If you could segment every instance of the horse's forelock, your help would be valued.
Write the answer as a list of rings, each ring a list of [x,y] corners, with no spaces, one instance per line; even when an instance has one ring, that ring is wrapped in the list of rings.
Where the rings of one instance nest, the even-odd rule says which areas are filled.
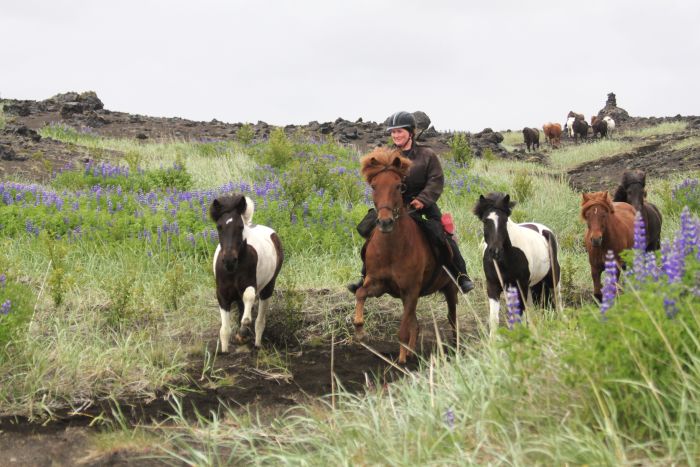
[[[622,179],[622,184],[625,188],[632,184],[637,183],[641,184],[643,188],[645,185],[645,181],[646,175],[644,171],[638,170],[634,170],[630,171],[624,171]]]
[[[242,203],[245,199],[243,195],[238,194],[236,195],[227,195],[216,198],[212,203],[210,207],[210,216],[215,223],[224,213],[231,212],[238,210]]]
[[[383,148],[377,148],[373,151],[360,159],[361,169],[361,173],[364,178],[368,182],[379,173],[388,170],[392,171],[405,178],[411,165],[411,161],[401,155],[399,151],[395,149]]]
[[[510,216],[512,212],[512,208],[515,206],[515,202],[510,200],[508,194],[496,192],[492,192],[485,196],[481,195],[473,209],[473,213],[482,220],[488,211],[496,209],[502,211]]]
[[[594,206],[598,206],[602,207],[612,214],[614,211],[614,206],[611,198],[608,192],[602,192],[597,192],[589,193],[585,194],[584,199],[582,203],[581,212],[581,216],[585,221],[585,214],[590,208]]]

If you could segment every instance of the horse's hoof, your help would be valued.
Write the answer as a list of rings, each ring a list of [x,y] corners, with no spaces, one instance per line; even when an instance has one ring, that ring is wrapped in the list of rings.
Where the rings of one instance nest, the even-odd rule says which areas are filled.
[[[360,328],[355,330],[355,340],[358,342],[362,342],[366,340],[367,336],[366,331],[362,328]]]
[[[248,325],[242,325],[238,333],[239,337],[243,339],[247,340],[252,337],[252,330],[250,326]]]

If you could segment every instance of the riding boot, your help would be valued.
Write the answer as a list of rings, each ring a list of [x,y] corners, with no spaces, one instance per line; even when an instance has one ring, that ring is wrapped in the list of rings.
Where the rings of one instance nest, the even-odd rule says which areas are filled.
[[[352,293],[354,294],[363,284],[365,279],[366,273],[366,267],[364,263],[364,261],[362,267],[361,272],[361,276],[358,282],[354,282],[347,285],[347,289]]]
[[[466,264],[452,235],[446,235],[446,239],[453,253],[452,259],[452,263],[449,268],[455,277],[458,285],[464,295],[474,289],[474,284],[469,277],[466,270]]]

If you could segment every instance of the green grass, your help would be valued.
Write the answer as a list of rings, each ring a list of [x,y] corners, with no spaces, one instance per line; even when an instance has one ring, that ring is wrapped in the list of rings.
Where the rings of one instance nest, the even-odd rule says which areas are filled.
[[[574,145],[569,145],[557,150],[553,151],[550,155],[552,167],[559,171],[565,171],[586,162],[630,151],[634,148],[634,144],[625,141],[606,139],[602,139],[590,143]]]
[[[512,152],[514,150],[518,147],[522,146],[524,143],[523,135],[521,131],[512,131],[508,132],[501,132],[504,138],[501,144],[503,147]]]
[[[673,144],[671,148],[675,150],[679,150],[689,148],[696,148],[700,147],[700,136],[695,136],[688,138]]]
[[[321,403],[298,409],[294,414],[266,424],[233,408],[215,421],[175,419],[176,429],[149,432],[170,454],[194,464],[223,464],[231,458],[237,463],[442,465],[459,464],[598,464],[615,465],[651,460],[651,464],[693,463],[699,448],[693,440],[697,424],[648,440],[630,437],[608,417],[617,408],[604,392],[597,403],[598,382],[570,387],[567,354],[583,310],[572,292],[562,316],[534,309],[530,315],[531,336],[493,346],[481,343],[448,360],[439,358],[423,363],[427,369],[381,392],[357,396],[340,393],[335,411]],[[46,238],[23,234],[23,218],[18,232],[1,237],[0,270],[33,292],[36,305],[25,337],[9,348],[12,358],[0,360],[0,413],[22,413],[45,417],[64,405],[78,406],[91,399],[149,398],[164,387],[176,393],[185,382],[186,366],[194,358],[206,358],[202,342],[217,334],[219,324],[210,260],[212,247],[199,251],[161,249],[134,241],[100,234],[75,242],[58,242],[52,251]],[[563,271],[575,291],[591,290],[590,272],[582,240],[585,227],[579,217],[580,196],[568,187],[564,171],[581,163],[632,150],[634,143],[604,140],[550,151],[551,166],[505,160],[475,160],[469,170],[444,162],[447,184],[439,206],[454,216],[459,245],[478,288],[457,307],[460,318],[478,327],[488,315],[481,262],[482,223],[470,212],[479,195],[494,191],[514,192],[517,180],[530,182],[534,189],[519,201],[512,216],[517,222],[534,221],[550,226],[557,234]],[[285,261],[272,307],[290,334],[306,343],[327,339],[331,333],[345,343],[353,331],[347,323],[355,301],[342,287],[359,273],[361,240],[352,227],[342,234],[315,226],[293,228],[287,211],[272,202],[268,208],[258,204],[255,220],[287,229]],[[177,141],[143,144],[126,139],[106,139],[60,127],[42,129],[42,135],[71,143],[109,160],[113,150],[125,154],[130,163],[147,170],[183,164],[196,190],[210,190],[232,181],[257,182],[264,177],[256,162],[265,146]],[[395,339],[398,301],[385,297],[368,302],[367,332]],[[649,180],[649,199],[663,208],[672,185],[689,174],[679,174],[677,180]],[[260,369],[285,376],[289,361],[275,349],[265,349]],[[444,303],[438,296],[420,300],[419,319],[430,324],[432,315],[444,320]],[[335,202],[342,209],[323,211],[337,221],[348,215],[354,227],[367,209],[361,202],[348,209],[344,200]],[[70,215],[70,205],[60,214],[37,207],[32,220],[46,222]],[[356,169],[357,154],[345,150],[336,157],[349,170]],[[680,221],[676,213],[664,217],[664,235],[677,231]],[[80,216],[104,224],[111,218],[93,214],[94,208],[82,206]],[[140,228],[159,225],[161,218],[145,209]],[[694,401],[698,383],[693,378],[686,394],[663,394]],[[520,144],[521,133],[512,131],[503,144]],[[8,210],[1,206],[0,224],[6,224]],[[123,436],[115,433],[113,443],[119,444]]]
[[[656,125],[634,130],[623,131],[616,137],[635,137],[642,138],[667,135],[684,131],[688,126],[687,122],[680,121],[676,122],[666,122]]]

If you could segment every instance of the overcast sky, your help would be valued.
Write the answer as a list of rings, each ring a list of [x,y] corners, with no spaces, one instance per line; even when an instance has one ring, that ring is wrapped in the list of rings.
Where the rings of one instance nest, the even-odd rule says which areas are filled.
[[[70,0],[3,0],[0,11],[0,98],[41,100],[64,91],[95,91],[108,109],[146,115],[232,122],[266,122],[277,125],[361,118],[380,122],[396,110],[425,110],[438,130],[517,129],[563,119],[570,109],[591,116],[603,107],[608,92],[616,92],[619,106],[636,116],[700,115],[700,0],[606,0],[410,1],[311,1],[122,0],[109,2]]]

